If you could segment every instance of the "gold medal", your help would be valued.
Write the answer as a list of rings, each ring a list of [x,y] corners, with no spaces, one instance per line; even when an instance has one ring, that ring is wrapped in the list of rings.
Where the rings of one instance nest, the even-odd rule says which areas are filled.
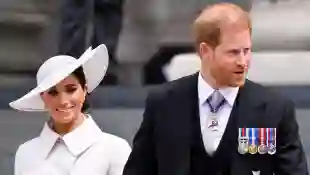
[[[244,150],[246,154],[249,150],[247,144],[246,147],[245,146]]]
[[[250,154],[256,154],[258,150],[256,141],[256,135],[257,131],[256,133],[256,128],[249,128],[250,136],[249,151]]]
[[[257,146],[253,144],[249,145],[249,146],[248,150],[249,148],[249,153],[252,154],[256,154],[257,152]]]

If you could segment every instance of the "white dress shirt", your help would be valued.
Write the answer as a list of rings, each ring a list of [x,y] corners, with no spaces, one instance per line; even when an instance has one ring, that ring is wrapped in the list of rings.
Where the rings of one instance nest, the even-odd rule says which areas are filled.
[[[212,154],[216,151],[224,132],[225,131],[228,120],[239,89],[238,87],[228,87],[219,89],[219,91],[224,97],[226,101],[226,102],[223,107],[219,110],[215,117],[217,118],[218,123],[217,130],[213,130],[210,128],[208,128],[208,122],[210,119],[211,115],[210,108],[207,103],[206,101],[209,97],[215,90],[204,80],[201,74],[199,74],[198,79],[198,93],[199,107],[200,121],[202,136],[204,144],[206,151],[209,155],[214,155]]]
[[[102,132],[90,116],[83,121],[83,122],[80,126],[62,137],[49,128],[49,126],[46,122],[40,136],[39,136],[19,146],[15,158],[15,175],[94,175],[121,175],[125,164],[131,151],[129,144],[125,140],[110,134]]]

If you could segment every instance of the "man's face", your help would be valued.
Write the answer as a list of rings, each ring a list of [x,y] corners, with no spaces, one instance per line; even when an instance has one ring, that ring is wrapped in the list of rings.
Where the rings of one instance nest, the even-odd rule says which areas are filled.
[[[221,36],[219,45],[214,48],[205,43],[200,45],[201,49],[202,61],[202,69],[206,69],[214,79],[218,86],[231,86],[235,87],[244,85],[250,62],[251,54],[251,35],[249,29],[243,27],[233,26],[229,26],[221,29]]]

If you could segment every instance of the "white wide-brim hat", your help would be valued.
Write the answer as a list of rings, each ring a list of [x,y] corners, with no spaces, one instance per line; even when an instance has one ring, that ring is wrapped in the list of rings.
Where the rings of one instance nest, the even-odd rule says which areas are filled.
[[[8,104],[13,108],[22,111],[46,111],[45,106],[39,94],[49,89],[54,86],[74,72],[78,68],[82,66],[85,76],[87,87],[87,92],[89,93],[93,91],[100,83],[104,77],[106,73],[108,67],[109,59],[108,52],[106,46],[103,44],[92,50],[91,47],[84,52],[79,59],[70,56],[64,55],[60,55],[52,57],[45,61],[40,67],[38,71],[36,76],[37,82],[37,86],[28,93],[22,97]]]

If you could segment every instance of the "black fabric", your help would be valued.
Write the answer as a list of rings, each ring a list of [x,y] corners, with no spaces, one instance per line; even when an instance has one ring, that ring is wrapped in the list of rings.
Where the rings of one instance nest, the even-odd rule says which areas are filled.
[[[198,74],[194,74],[166,84],[152,90],[146,101],[146,106],[141,125],[134,139],[132,152],[125,166],[123,175],[194,175],[198,174],[211,175],[253,175],[253,171],[259,171],[259,175],[308,175],[308,171],[306,158],[300,138],[298,124],[296,120],[293,103],[281,95],[248,80],[246,82],[244,86],[240,88],[219,148],[216,152],[213,159],[208,158],[206,154],[203,150],[199,121],[198,86]],[[237,149],[238,141],[238,128],[277,128],[277,150],[276,154],[272,155],[267,154],[263,155],[239,154]]]
[[[201,130],[199,117],[193,117],[192,122],[193,125],[192,130],[192,140],[190,164],[190,169],[191,175],[215,175],[219,174],[224,175],[229,175],[229,169],[231,158],[229,150],[225,149],[225,145],[229,145],[228,138],[228,134],[223,134],[222,139],[215,153],[211,156],[206,152],[203,141]],[[229,132],[234,132],[235,122],[234,118],[230,119],[227,124],[227,129],[226,133]]]

